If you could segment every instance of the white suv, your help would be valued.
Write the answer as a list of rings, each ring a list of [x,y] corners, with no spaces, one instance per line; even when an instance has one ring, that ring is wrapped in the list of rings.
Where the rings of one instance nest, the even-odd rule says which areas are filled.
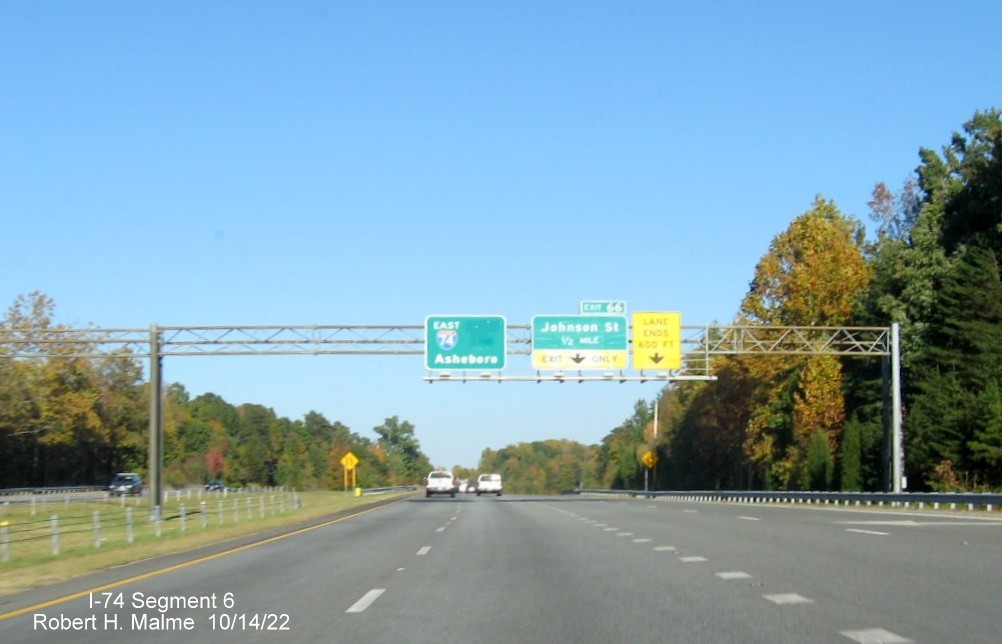
[[[453,473],[448,471],[432,471],[426,478],[426,498],[430,497],[434,494],[448,494],[454,498],[456,494],[456,488],[455,479]]]
[[[478,477],[476,487],[476,493],[479,497],[482,494],[495,494],[500,497],[502,494],[502,479],[500,474],[493,473],[489,474],[482,474]]]

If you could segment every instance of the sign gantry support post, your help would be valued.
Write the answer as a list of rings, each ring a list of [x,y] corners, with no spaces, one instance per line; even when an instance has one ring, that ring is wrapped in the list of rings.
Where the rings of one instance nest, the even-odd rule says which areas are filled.
[[[161,509],[163,501],[163,425],[162,421],[163,405],[161,340],[161,334],[155,322],[150,328],[150,408],[149,431],[148,485],[151,520],[157,520],[161,518]]]
[[[899,323],[893,323],[891,327],[891,384],[892,400],[891,407],[892,457],[893,461],[892,466],[893,477],[892,488],[893,493],[899,493],[908,486],[903,471],[904,464],[902,426],[901,373],[899,338]]]

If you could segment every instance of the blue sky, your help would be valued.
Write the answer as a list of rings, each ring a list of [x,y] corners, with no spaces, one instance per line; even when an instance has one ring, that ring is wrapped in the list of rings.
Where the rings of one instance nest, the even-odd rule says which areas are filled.
[[[576,313],[581,299],[625,299],[631,311],[680,311],[685,326],[731,322],[768,243],[821,194],[866,223],[871,187],[880,180],[897,190],[918,164],[919,147],[939,148],[977,111],[1002,106],[1002,4],[995,2],[252,2],[0,2],[0,210],[6,241],[0,259],[0,304],[6,309],[17,295],[39,290],[55,299],[59,323],[108,327],[289,324],[422,324],[429,314],[495,314],[524,325],[536,314]],[[417,356],[244,357],[165,359],[165,380],[183,383],[193,395],[214,391],[233,404],[257,402],[295,420],[313,409],[365,436],[390,415],[412,422],[424,451],[440,466],[475,466],[484,448],[555,437],[596,443],[657,391],[658,384],[433,384],[423,382],[424,360]],[[528,356],[511,356],[511,371],[530,369]]]

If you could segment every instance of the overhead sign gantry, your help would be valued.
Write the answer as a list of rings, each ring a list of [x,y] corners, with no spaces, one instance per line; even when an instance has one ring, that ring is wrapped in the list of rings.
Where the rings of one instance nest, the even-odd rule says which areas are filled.
[[[449,316],[428,317],[425,325],[313,325],[185,326],[137,328],[0,328],[1,359],[124,357],[150,359],[150,463],[151,503],[156,503],[163,490],[162,459],[162,358],[169,356],[273,355],[424,355],[427,369],[434,371],[437,363],[465,373],[478,368],[479,380],[552,382],[581,381],[713,380],[711,357],[723,355],[827,355],[880,357],[886,361],[885,384],[890,404],[892,467],[891,490],[900,492],[903,470],[899,330],[895,323],[888,327],[800,327],[745,325],[680,327],[680,369],[672,370],[656,357],[669,347],[661,344],[649,359],[665,369],[653,374],[643,372],[634,344],[634,367],[642,373],[630,375],[612,368],[595,375],[568,376],[559,371],[547,376],[518,377],[495,375],[506,366],[506,356],[555,351],[607,352],[614,364],[625,364],[623,339],[628,333],[625,316],[594,315],[589,323],[576,316],[537,316],[531,325],[508,325],[502,316]],[[659,324],[670,317],[654,312],[651,319],[640,317],[640,328],[674,328],[674,322]],[[641,333],[640,338],[668,343],[666,335]],[[444,370],[423,379],[430,382],[447,381]],[[561,348],[561,336],[569,336],[573,346]],[[606,338],[606,327],[598,321],[613,323]],[[464,336],[472,326],[473,338]],[[541,343],[535,340],[538,324]],[[639,340],[635,326],[633,341]]]

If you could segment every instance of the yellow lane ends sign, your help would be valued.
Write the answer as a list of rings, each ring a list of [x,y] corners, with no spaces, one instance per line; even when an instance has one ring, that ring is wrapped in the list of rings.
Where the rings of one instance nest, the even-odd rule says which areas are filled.
[[[677,312],[635,312],[632,317],[633,335],[632,349],[633,357],[633,367],[638,370],[651,369],[677,370],[682,368],[681,353],[681,314]]]

